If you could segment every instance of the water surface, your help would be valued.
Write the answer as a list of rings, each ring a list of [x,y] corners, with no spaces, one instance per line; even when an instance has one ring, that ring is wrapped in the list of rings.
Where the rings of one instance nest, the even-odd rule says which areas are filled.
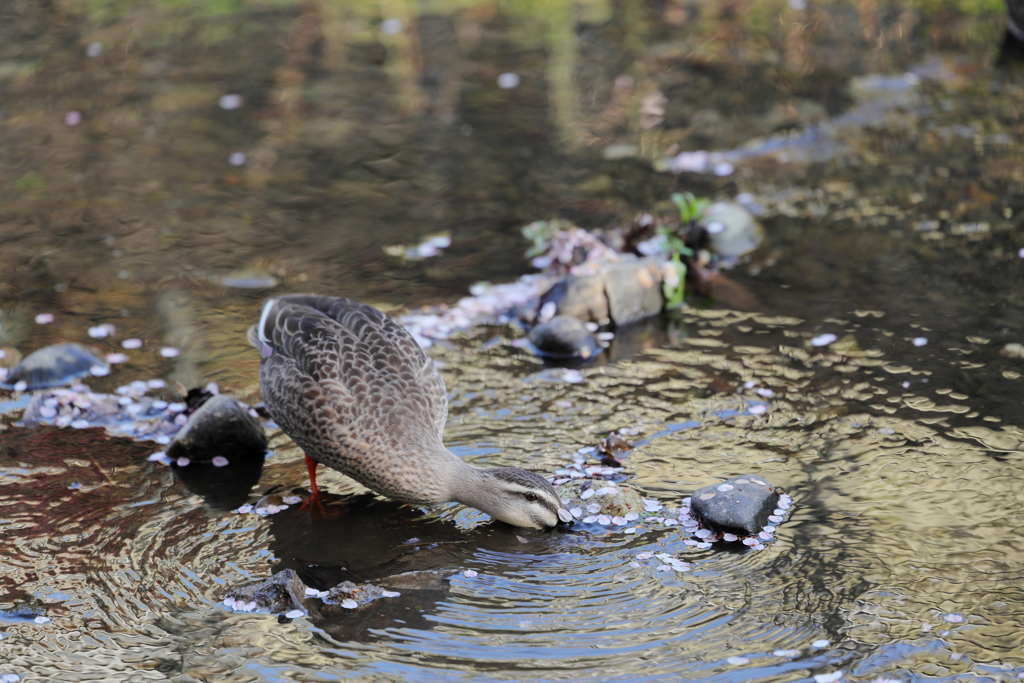
[[[314,291],[360,298],[392,311],[456,300],[475,280],[507,281],[529,270],[518,228],[537,218],[564,217],[590,229],[628,225],[642,211],[663,211],[673,190],[728,199],[746,191],[761,208],[769,243],[721,284],[716,301],[619,338],[614,360],[583,369],[583,384],[544,381],[539,363],[505,343],[519,331],[501,326],[477,330],[432,348],[450,390],[449,445],[475,465],[516,465],[552,473],[575,451],[624,426],[641,430],[625,467],[631,483],[669,504],[710,482],[754,471],[792,494],[797,508],[764,551],[695,550],[672,528],[637,535],[525,532],[487,523],[482,514],[452,507],[427,513],[355,497],[336,519],[311,519],[293,508],[267,518],[221,511],[189,492],[168,468],[145,460],[157,445],[109,438],[99,431],[8,426],[0,434],[0,609],[48,616],[46,624],[14,616],[0,623],[0,674],[61,681],[578,680],[796,681],[841,670],[849,680],[1016,680],[1024,670],[1020,468],[1023,452],[1021,362],[998,353],[1022,337],[1024,72],[999,60],[1003,7],[907,3],[676,3],[162,3],[127,7],[114,3],[15,4],[0,10],[0,274],[0,346],[23,354],[56,341],[80,341],[108,353],[133,336],[146,344],[91,387],[108,392],[132,380],[165,377],[191,387],[211,382],[256,403],[258,356],[243,338],[268,293]],[[317,588],[429,569],[437,574],[344,618],[316,621],[231,612],[221,602],[229,589],[288,567]],[[730,176],[656,173],[651,163],[682,151],[736,149],[753,139],[771,152],[738,159]],[[278,434],[253,495],[303,487],[305,474],[298,452]],[[449,230],[453,245],[436,258],[403,263],[382,250]],[[689,573],[661,572],[636,554],[669,551],[693,564]],[[868,79],[873,73],[902,79],[912,87],[894,103]],[[323,484],[337,497],[359,492],[345,477],[327,471]],[[85,330],[103,322],[117,326],[113,338],[90,340]],[[809,344],[823,332],[838,336],[832,347]],[[500,88],[499,75],[515,73],[518,87]],[[165,344],[183,350],[171,360],[156,353]],[[221,108],[228,94],[242,95],[241,107]],[[746,412],[754,401],[770,406],[763,416]]]

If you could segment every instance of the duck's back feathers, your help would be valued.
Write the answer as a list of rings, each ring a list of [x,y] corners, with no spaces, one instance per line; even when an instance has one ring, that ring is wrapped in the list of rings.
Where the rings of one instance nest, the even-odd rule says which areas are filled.
[[[409,500],[409,493],[387,491],[415,471],[417,453],[434,454],[442,446],[442,434],[447,414],[446,390],[433,362],[403,327],[373,307],[346,299],[308,295],[289,295],[267,300],[259,323],[249,331],[249,342],[261,349],[260,385],[265,404],[277,423],[314,459],[342,471],[386,495]]]

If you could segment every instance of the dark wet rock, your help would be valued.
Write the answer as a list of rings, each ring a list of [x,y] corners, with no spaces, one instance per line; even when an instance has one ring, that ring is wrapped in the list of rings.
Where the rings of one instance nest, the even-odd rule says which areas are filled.
[[[779,501],[779,494],[767,481],[760,477],[752,475],[741,475],[722,482],[702,487],[692,494],[691,507],[695,517],[712,531],[747,536],[756,535],[768,522],[768,516],[772,514]]]
[[[601,350],[600,346],[581,321],[573,316],[565,315],[557,315],[552,319],[533,328],[528,335],[529,341],[533,344],[539,355],[556,358],[575,358],[588,359],[598,354]]]
[[[44,347],[28,355],[9,373],[3,386],[13,388],[21,382],[25,383],[23,390],[34,390],[59,386],[69,384],[77,378],[90,374],[91,369],[96,368],[99,374],[106,374],[108,367],[107,363],[79,344],[71,343],[63,343]]]
[[[246,406],[227,395],[221,394],[209,399],[195,411],[167,449],[167,455],[173,459],[187,458],[191,461],[209,462],[215,457],[220,456],[231,460],[240,456],[249,457],[256,453],[262,455],[266,448],[267,438],[262,425],[259,420],[249,414]]]
[[[250,585],[231,589],[224,598],[246,604],[255,603],[255,607],[246,611],[266,610],[272,613],[286,613],[293,610],[301,610],[305,613],[306,587],[293,569],[285,569],[267,579]]]
[[[340,610],[349,610],[354,608],[349,601],[362,605],[378,598],[385,597],[385,590],[378,586],[370,584],[356,584],[350,581],[343,581],[329,590],[327,596],[323,599],[325,604],[320,609],[320,613],[326,616],[336,613]]]
[[[764,241],[764,231],[751,212],[740,204],[733,202],[718,202],[707,208],[700,224],[707,235],[707,243],[710,250],[725,259],[736,259],[758,248]]]
[[[661,313],[664,301],[661,289],[663,260],[655,258],[638,259],[629,255],[623,255],[620,261],[603,265],[594,275],[571,275],[562,279],[541,296],[538,310],[543,310],[548,303],[554,304],[556,314],[570,315],[584,321],[611,322],[619,326]]]

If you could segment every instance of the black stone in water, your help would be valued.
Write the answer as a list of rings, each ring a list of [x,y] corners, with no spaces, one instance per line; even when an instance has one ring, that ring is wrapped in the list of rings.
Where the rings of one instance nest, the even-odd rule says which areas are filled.
[[[754,536],[768,523],[768,516],[772,514],[778,503],[779,495],[775,488],[763,478],[753,475],[741,475],[719,483],[712,484],[699,489],[691,495],[691,508],[694,514],[705,526],[714,531],[742,536]],[[732,485],[731,489],[723,491],[719,489],[725,484]]]
[[[261,457],[268,443],[262,424],[247,411],[239,402],[227,395],[221,394],[209,399],[195,411],[167,449],[167,455],[173,459],[185,456],[191,460],[208,461],[219,455],[231,459],[238,454],[258,453]]]
[[[107,362],[99,358],[86,348],[76,343],[62,343],[44,347],[28,355],[11,371],[2,387],[12,388],[21,381],[26,382],[26,390],[34,390],[70,384],[74,379],[88,374],[93,366],[108,368]]]
[[[542,356],[557,358],[572,358],[589,359],[601,351],[600,347],[581,321],[574,317],[566,315],[557,315],[547,322],[538,325],[531,330],[528,336],[529,340]]]

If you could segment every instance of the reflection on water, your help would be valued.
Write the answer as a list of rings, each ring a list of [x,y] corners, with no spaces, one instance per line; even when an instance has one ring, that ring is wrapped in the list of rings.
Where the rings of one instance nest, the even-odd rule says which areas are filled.
[[[266,293],[309,290],[361,298],[389,310],[456,299],[476,280],[508,281],[527,269],[518,227],[539,218],[565,217],[592,228],[627,224],[641,211],[660,211],[672,190],[728,198],[747,191],[762,209],[769,246],[719,284],[717,305],[619,333],[604,364],[583,368],[583,384],[533,380],[542,366],[505,342],[513,330],[497,327],[432,348],[453,396],[446,438],[459,454],[478,465],[517,465],[552,473],[573,452],[626,425],[640,428],[639,445],[624,460],[630,483],[671,504],[706,483],[753,471],[792,494],[797,508],[764,551],[695,550],[672,528],[635,535],[526,532],[488,523],[479,512],[452,507],[426,512],[369,499],[346,477],[322,471],[323,486],[342,501],[320,520],[292,507],[269,517],[218,511],[246,496],[253,472],[234,478],[238,491],[186,481],[146,457],[156,448],[87,430],[12,426],[0,431],[0,671],[41,680],[551,680],[795,680],[842,670],[849,679],[1016,680],[1024,668],[1020,470],[1023,451],[1021,361],[998,354],[1005,343],[1021,342],[1022,82],[1019,68],[993,65],[1005,21],[1001,4],[973,3],[975,14],[927,3],[640,2],[440,3],[428,9],[400,3],[106,3],[13,3],[0,8],[0,235],[0,366],[47,344],[72,340],[128,359],[89,384],[99,392],[159,376],[197,387],[209,381],[255,403],[258,358],[243,339]],[[402,594],[320,622],[228,611],[221,602],[227,590],[288,567],[319,589],[343,579],[385,581]],[[651,162],[687,151],[736,149],[751,139],[800,141],[819,124],[836,135],[826,154],[738,158],[731,176],[655,174]],[[251,499],[305,485],[299,453],[277,435]],[[865,74],[899,75],[914,70],[913,100],[861,119]],[[392,259],[382,249],[443,231],[453,239],[441,255],[416,261]],[[689,572],[662,572],[636,555],[665,552],[693,563]],[[763,416],[741,410],[752,399],[770,405]],[[112,336],[92,339],[87,329],[112,324]]]

